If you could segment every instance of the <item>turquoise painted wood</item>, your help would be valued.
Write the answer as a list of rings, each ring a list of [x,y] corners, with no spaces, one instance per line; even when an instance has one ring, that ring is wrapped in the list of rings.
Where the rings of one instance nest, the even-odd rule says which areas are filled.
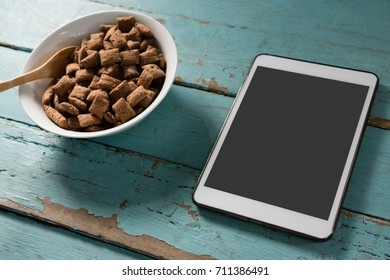
[[[150,258],[95,239],[83,236],[55,226],[51,226],[16,214],[0,210],[0,237],[0,260],[46,260],[50,259],[61,260],[75,259],[92,260],[117,260],[121,259],[126,260],[147,260]]]
[[[0,204],[42,219],[47,219],[57,224],[88,234],[100,235],[112,242],[117,242],[115,235],[122,231],[131,237],[147,234],[157,243],[161,240],[175,247],[172,257],[176,257],[179,249],[196,254],[193,258],[204,255],[220,259],[238,258],[242,259],[283,258],[291,259],[300,258],[314,259],[327,258],[388,258],[388,238],[390,229],[388,222],[348,211],[343,213],[334,238],[327,242],[319,243],[272,230],[213,212],[195,208],[191,201],[191,192],[200,171],[191,168],[132,152],[124,152],[115,148],[96,143],[60,138],[28,125],[14,126],[13,121],[0,120],[2,131],[0,153],[10,160],[6,166],[1,166],[0,179],[3,185],[0,191]],[[108,221],[116,234],[106,236],[104,229],[90,230],[97,224],[100,228],[99,217]],[[67,217],[77,215],[84,219],[85,213],[80,209],[87,209],[90,217],[82,224],[77,221],[77,217],[71,219]],[[125,241],[122,246],[130,246]]]
[[[164,24],[173,33],[179,53],[179,63],[175,84],[162,105],[143,122],[132,129],[111,137],[88,140],[67,139],[50,134],[35,126],[22,110],[15,88],[0,94],[0,206],[64,228],[58,232],[47,226],[10,214],[3,218],[6,224],[23,225],[32,230],[30,236],[14,230],[17,240],[31,240],[31,251],[24,254],[20,249],[17,258],[59,258],[56,254],[34,252],[46,252],[52,244],[44,244],[32,235],[62,236],[63,248],[72,248],[73,239],[97,253],[86,255],[75,249],[64,257],[72,259],[95,258],[100,251],[102,258],[126,258],[127,250],[111,251],[110,246],[99,248],[76,233],[91,237],[157,258],[278,259],[390,259],[390,190],[390,131],[367,127],[335,235],[330,241],[319,243],[195,207],[191,200],[193,188],[236,94],[255,55],[264,52],[373,71],[380,77],[380,85],[370,116],[390,118],[389,72],[390,58],[390,3],[386,1],[355,1],[351,3],[340,1],[217,1],[75,1],[56,1],[54,6],[50,1],[15,1],[2,4],[0,43],[0,80],[6,80],[20,73],[29,53],[47,34],[67,21],[91,12],[110,9],[130,9],[149,14]],[[18,242],[7,239],[2,245],[7,248],[18,247]],[[11,254],[0,251],[0,258],[12,258]],[[129,258],[144,258],[129,251]]]

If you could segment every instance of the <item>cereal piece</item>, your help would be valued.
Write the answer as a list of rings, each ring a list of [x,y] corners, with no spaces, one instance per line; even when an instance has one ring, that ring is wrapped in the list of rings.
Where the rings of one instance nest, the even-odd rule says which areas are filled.
[[[97,87],[105,90],[110,91],[120,84],[121,82],[121,81],[112,77],[107,75],[108,74],[102,74],[99,80],[96,84]]]
[[[125,98],[131,93],[132,89],[129,84],[125,79],[124,81],[116,87],[109,93],[110,97],[111,97],[116,101],[123,97],[124,98]]]
[[[100,32],[102,32],[106,34],[109,30],[110,29],[113,27],[117,28],[116,27],[116,26],[112,24],[101,24],[99,28],[100,30]]]
[[[114,115],[109,111],[108,111],[104,113],[104,120],[105,120],[110,123],[115,124],[117,121]]]
[[[113,44],[109,41],[103,41],[103,49],[108,50],[112,49],[114,48]]]
[[[120,30],[116,30],[110,37],[109,41],[111,42],[114,47],[115,48],[123,49],[126,45],[126,40],[124,36],[123,36],[121,31]]]
[[[90,35],[90,40],[87,41],[87,48],[90,50],[99,50],[103,48],[103,43],[104,33],[100,32],[101,33],[94,33]]]
[[[134,81],[129,81],[128,83],[131,89],[130,92],[134,91],[137,87],[137,86]]]
[[[75,63],[78,63],[78,53],[80,48],[78,47],[76,47],[72,54],[70,56],[71,61]]]
[[[78,99],[85,102],[86,98],[90,92],[90,89],[88,88],[77,85],[73,88],[73,89],[69,96],[69,98],[74,98]]]
[[[70,77],[66,75],[63,75],[60,80],[52,87],[52,91],[57,95],[60,97],[62,97],[66,95],[69,89],[70,89],[74,86],[76,82],[75,79]]]
[[[70,128],[70,129],[75,130],[77,130],[81,128],[79,121],[77,117],[78,116],[72,116],[68,118],[67,121]]]
[[[165,77],[165,73],[161,68],[154,64],[149,64],[142,67],[144,71],[148,71],[153,74],[153,79],[157,79],[160,78]]]
[[[148,93],[137,105],[143,108],[147,108],[153,101],[158,94],[158,91],[150,90],[149,89]]]
[[[44,105],[44,110],[47,116],[56,124],[62,128],[67,129],[69,129],[69,126],[66,118],[56,110],[53,108],[47,105]]]
[[[137,41],[128,40],[127,43],[127,48],[131,50],[134,49],[138,49],[140,47],[140,43]]]
[[[77,116],[79,123],[81,128],[84,128],[93,125],[97,125],[102,123],[102,120],[98,118],[98,117],[93,114],[89,113],[85,114],[81,114]]]
[[[123,71],[119,64],[113,64],[111,65],[102,67],[98,70],[97,74],[99,75],[106,74],[110,76],[119,80],[123,80]]]
[[[92,79],[95,75],[95,71],[92,69],[79,69],[75,74],[75,78],[77,83],[88,81],[92,80]]]
[[[133,49],[135,50],[128,50],[120,52],[121,61],[121,65],[124,66],[130,65],[134,65],[139,63],[139,50],[137,49]]]
[[[102,49],[99,52],[99,54],[102,67],[103,66],[105,66],[116,63],[121,61],[120,54],[120,52],[118,48],[115,48],[113,49],[106,50]]]
[[[150,28],[146,26],[145,25],[138,22],[136,22],[135,25],[135,27],[139,30],[142,35],[150,38],[154,38],[154,35]]]
[[[134,111],[124,98],[120,98],[112,107],[112,108],[114,111],[117,119],[118,119],[123,123],[127,121],[136,115],[135,111]]]
[[[88,88],[92,90],[97,89],[99,88],[96,85],[100,78],[99,76],[95,75],[94,76],[91,81],[88,87]]]
[[[103,119],[104,113],[109,110],[110,104],[109,100],[105,98],[101,95],[97,95],[94,99],[90,107],[89,108],[89,112],[92,113],[98,117],[98,118]]]
[[[112,25],[109,29],[105,34],[104,41],[108,41],[113,33],[117,30],[117,26],[116,25]]]
[[[94,67],[98,65],[100,65],[100,57],[98,51],[90,51],[90,53],[84,58],[80,61],[80,66],[83,68],[90,68]]]
[[[141,107],[137,107],[134,109],[137,115],[143,112],[145,108]]]
[[[108,126],[104,124],[100,124],[102,125],[92,125],[85,128],[84,129],[83,131],[88,132],[95,132],[104,130],[108,128]]]
[[[154,42],[154,40],[152,39],[144,39],[140,44],[139,49],[142,53],[143,52],[149,48]]]
[[[159,62],[160,58],[159,57],[159,53],[155,47],[144,52],[139,55],[139,62],[141,66],[147,65],[148,64],[152,64],[158,62]]]
[[[138,81],[137,82],[137,86],[141,86],[141,85],[145,88],[149,88],[154,78],[152,71],[144,70],[141,74]]]
[[[143,86],[138,86],[129,96],[128,94],[127,101],[131,107],[133,107],[139,103],[143,98],[145,98],[148,93],[148,89],[147,91]]]
[[[81,40],[80,48],[86,48],[87,46],[88,39],[84,38]]]
[[[126,38],[128,40],[140,42],[142,41],[142,35],[139,30],[135,27],[133,27],[127,35]]]
[[[140,76],[140,72],[137,66],[138,65],[131,65],[127,66],[124,66],[123,69],[123,74],[125,79],[131,79],[135,77],[139,77]]]
[[[69,97],[69,103],[70,103],[80,110],[81,111],[87,111],[88,107],[86,103],[85,102],[73,97]]]
[[[117,17],[116,22],[117,25],[120,31],[121,30],[123,32],[129,32],[135,25],[136,20],[134,16],[128,16],[126,17]]]
[[[76,71],[80,70],[80,65],[77,63],[71,63],[67,65],[66,68],[66,75],[70,75],[75,73]]]
[[[158,65],[161,69],[165,69],[166,67],[166,61],[163,54],[161,52],[159,55],[159,61]],[[164,74],[165,76],[165,73]]]
[[[87,50],[86,46],[82,47],[81,47],[78,52],[77,64],[78,62],[79,64],[81,60],[88,56]]]
[[[60,103],[62,110],[63,110],[68,113],[72,115],[76,115],[80,114],[80,111],[73,105],[67,102],[63,102],[61,103]]]
[[[50,84],[48,88],[47,88],[42,96],[42,105],[50,105],[53,99],[54,93],[52,90],[52,88],[54,85],[55,84]]]
[[[86,99],[86,101],[90,102],[94,102],[93,101],[97,96],[101,96],[106,99],[109,99],[109,95],[106,91],[99,89],[95,90],[94,90],[90,92]]]
[[[66,113],[66,112],[63,107],[60,103],[58,95],[54,95],[53,104],[54,109],[58,111],[60,114],[65,115]]]

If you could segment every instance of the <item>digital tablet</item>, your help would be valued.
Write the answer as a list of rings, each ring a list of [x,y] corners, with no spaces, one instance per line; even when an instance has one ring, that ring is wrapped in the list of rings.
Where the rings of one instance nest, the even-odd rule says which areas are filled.
[[[378,81],[377,76],[372,73],[265,54],[261,54],[255,58],[247,76],[237,95],[199,179],[192,198],[196,204],[317,239],[329,239],[332,235],[358,150]]]

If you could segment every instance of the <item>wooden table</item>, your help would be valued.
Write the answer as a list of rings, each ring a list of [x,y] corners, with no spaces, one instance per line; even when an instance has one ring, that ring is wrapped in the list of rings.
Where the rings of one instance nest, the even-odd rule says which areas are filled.
[[[114,9],[139,11],[158,19],[172,33],[177,45],[179,60],[175,83],[165,100],[146,120],[132,129],[114,136],[88,140],[66,139],[41,130],[26,116],[19,102],[17,87],[0,93],[0,259],[6,259],[237,259],[390,259],[390,131],[367,126],[335,234],[327,243],[313,241],[196,207],[190,199],[198,177],[236,94],[255,56],[260,53],[269,53],[371,71],[379,75],[380,83],[370,116],[390,119],[390,1],[281,1],[188,1],[138,1],[129,0],[77,1],[28,1],[16,0],[2,2],[0,24],[0,81],[19,75],[30,52],[47,34],[68,21],[91,12]]]

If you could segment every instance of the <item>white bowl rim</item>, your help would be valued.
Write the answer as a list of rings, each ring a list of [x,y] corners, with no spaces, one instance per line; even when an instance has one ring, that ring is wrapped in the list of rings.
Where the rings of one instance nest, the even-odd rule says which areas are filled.
[[[46,79],[32,82],[19,87],[19,98],[24,110],[31,120],[44,130],[66,137],[73,138],[92,138],[106,136],[116,134],[136,125],[154,110],[158,106],[168,93],[174,81],[177,65],[177,49],[173,37],[165,27],[155,19],[147,15],[135,11],[127,10],[105,10],[84,15],[74,19],[62,25],[43,38],[33,50],[29,56],[23,68],[22,73],[25,73],[33,69],[55,52],[62,47],[69,45],[69,41],[79,41],[76,45],[80,44],[81,39],[93,32],[88,31],[76,35],[67,33],[67,29],[73,25],[101,16],[105,18],[96,25],[96,30],[98,30],[100,24],[110,24],[104,19],[109,17],[113,24],[115,19],[120,16],[128,16],[132,15],[136,17],[136,21],[142,23],[146,23],[152,30],[155,34],[157,41],[162,49],[167,63],[166,75],[164,84],[162,90],[152,104],[141,113],[133,119],[125,123],[115,127],[100,131],[92,132],[84,132],[68,130],[62,128],[58,126],[49,119],[44,112],[41,103],[41,97],[44,91],[33,92],[34,86],[47,87],[51,79]],[[51,50],[50,53],[46,51],[47,45],[49,43],[59,45]],[[63,35],[63,41],[55,41],[62,38]],[[163,39],[165,44],[160,44]],[[31,109],[31,105],[36,106]]]

